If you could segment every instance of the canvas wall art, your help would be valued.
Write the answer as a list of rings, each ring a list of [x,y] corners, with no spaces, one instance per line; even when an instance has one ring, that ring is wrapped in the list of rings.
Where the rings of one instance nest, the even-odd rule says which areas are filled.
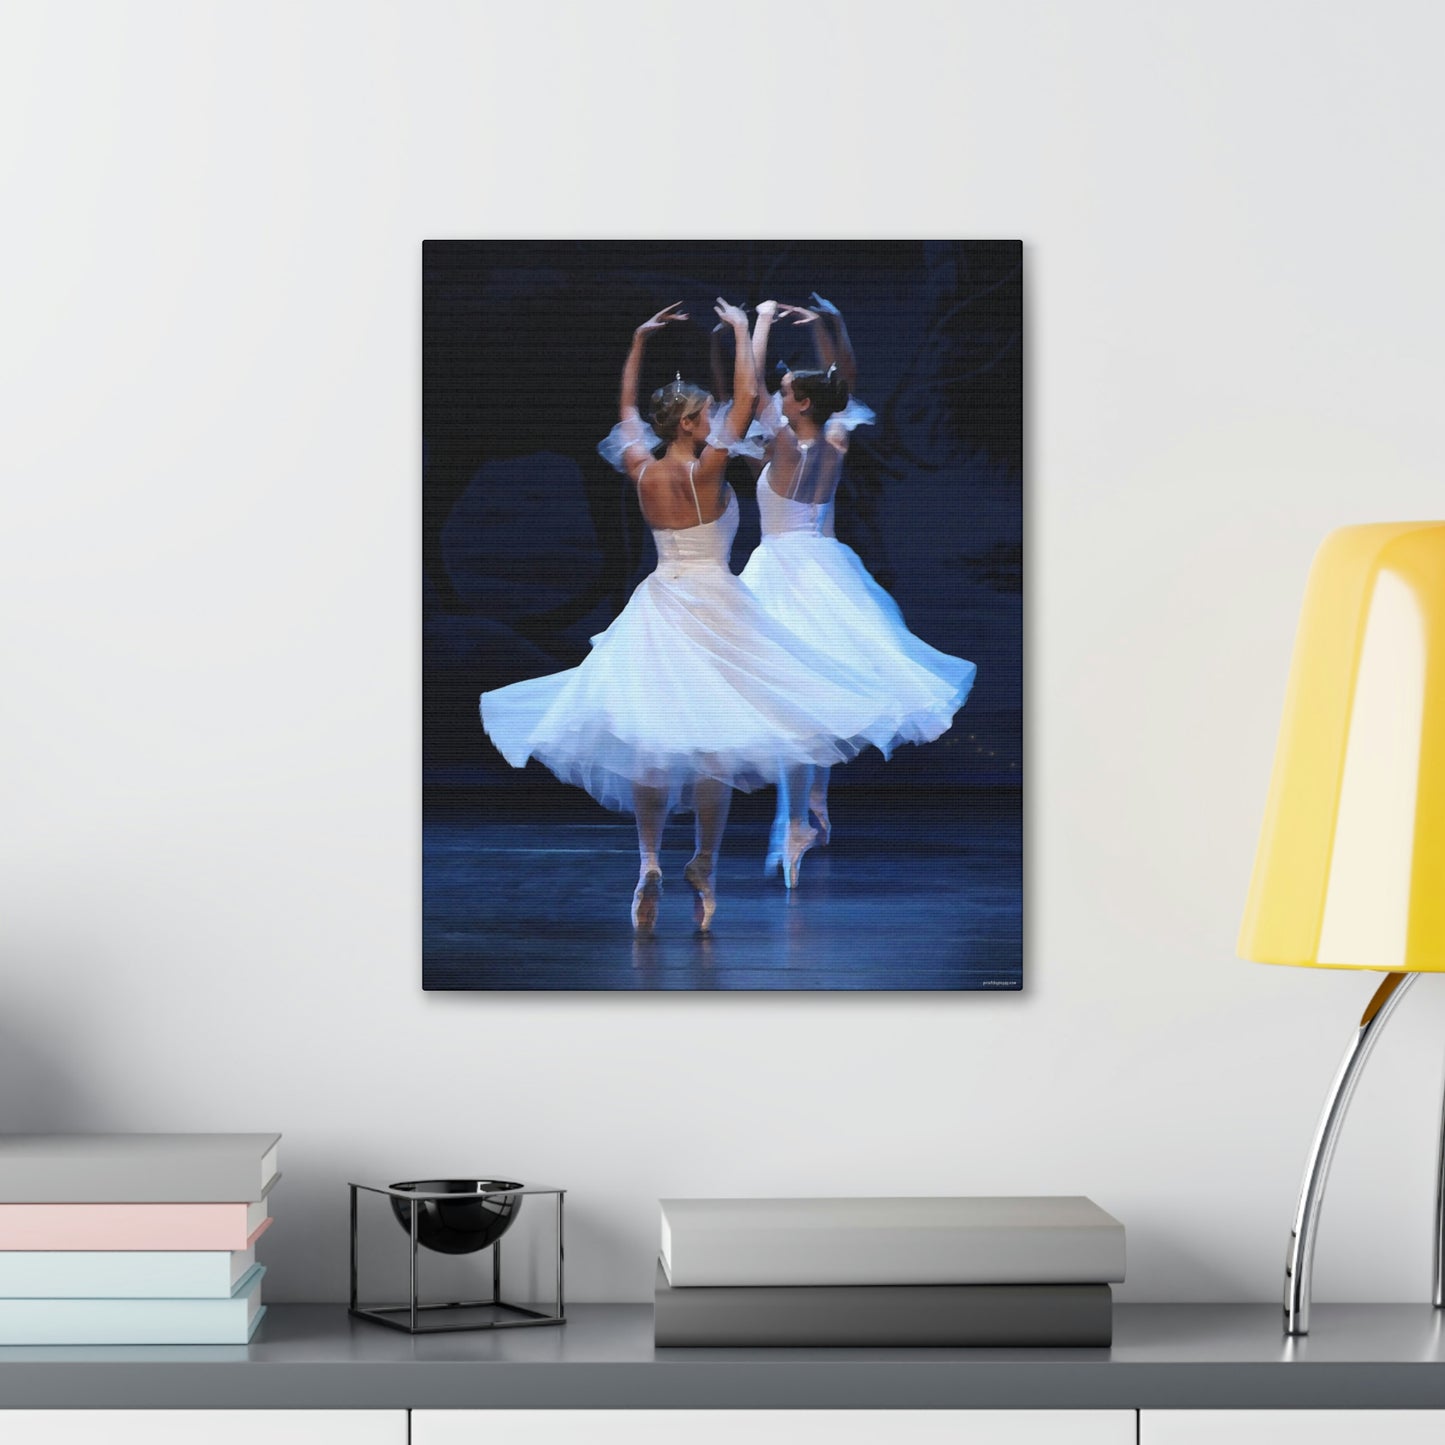
[[[1019,990],[1023,977],[1022,884],[1022,250],[1018,241],[756,242],[432,241],[423,246],[423,987],[438,990]]]

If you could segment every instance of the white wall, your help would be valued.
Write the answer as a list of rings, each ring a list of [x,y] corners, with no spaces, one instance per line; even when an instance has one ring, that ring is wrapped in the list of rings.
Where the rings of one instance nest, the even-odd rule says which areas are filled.
[[[3,989],[0,993],[0,1125],[8,1129],[282,1129],[285,1179],[265,1252],[274,1299],[338,1299],[344,1289],[345,1180],[493,1169],[570,1186],[570,1290],[576,1299],[647,1298],[658,1195],[769,1192],[1084,1192],[1129,1226],[1128,1300],[1276,1299],[1299,1169],[1323,1092],[1374,976],[1264,968],[1233,958],[1305,570],[1319,538],[1339,524],[1445,513],[1440,396],[1445,325],[1445,120],[1437,85],[1445,13],[1427,2],[727,4],[28,3],[0,18],[0,401],[5,513],[0,535]],[[419,959],[419,240],[538,235],[1022,236],[1027,244],[1029,326],[1027,967],[1023,996],[423,995]],[[1318,1254],[1317,1300],[1426,1300],[1445,990],[1426,979],[1406,1003],[1361,1089],[1339,1156]],[[816,117],[843,145],[818,148],[805,126]]]

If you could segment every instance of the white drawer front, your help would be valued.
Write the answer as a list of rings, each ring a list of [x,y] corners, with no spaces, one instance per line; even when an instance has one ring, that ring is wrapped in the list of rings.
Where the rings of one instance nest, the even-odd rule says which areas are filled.
[[[769,1410],[760,1411],[606,1410],[550,1411],[540,1410],[442,1411],[418,1409],[412,1415],[411,1445],[497,1445],[501,1442],[524,1442],[528,1445],[881,1445],[1082,1445],[1135,1445],[1136,1419],[1132,1410],[1109,1411]]]
[[[0,1410],[0,1445],[263,1445],[394,1445],[407,1445],[408,1425],[406,1411],[206,1410]]]
[[[1419,1410],[1320,1410],[1176,1411],[1146,1410],[1141,1412],[1140,1445],[1441,1445],[1445,1440],[1445,1411]]]

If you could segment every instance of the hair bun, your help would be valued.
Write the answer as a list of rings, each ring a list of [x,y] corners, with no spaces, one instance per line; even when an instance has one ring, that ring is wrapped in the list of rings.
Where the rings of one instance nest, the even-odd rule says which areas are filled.
[[[710,394],[694,384],[683,381],[680,374],[673,381],[656,390],[651,397],[651,416],[654,429],[662,440],[669,442],[675,438],[678,427],[683,418],[701,409]]]

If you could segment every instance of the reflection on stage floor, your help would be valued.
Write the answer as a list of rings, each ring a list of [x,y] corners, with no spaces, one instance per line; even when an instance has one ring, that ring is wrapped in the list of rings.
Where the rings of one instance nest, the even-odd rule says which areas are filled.
[[[980,792],[907,807],[837,790],[833,804],[835,842],[805,856],[800,889],[788,894],[778,876],[763,877],[767,824],[756,806],[729,827],[717,873],[718,913],[711,936],[696,936],[682,867],[691,855],[691,817],[670,821],[663,852],[665,888],[655,936],[634,940],[627,915],[638,866],[634,827],[628,817],[542,822],[518,818],[429,819],[425,826],[424,984],[435,990],[1019,990],[1022,982],[1021,838],[1017,793],[1002,802]]]

